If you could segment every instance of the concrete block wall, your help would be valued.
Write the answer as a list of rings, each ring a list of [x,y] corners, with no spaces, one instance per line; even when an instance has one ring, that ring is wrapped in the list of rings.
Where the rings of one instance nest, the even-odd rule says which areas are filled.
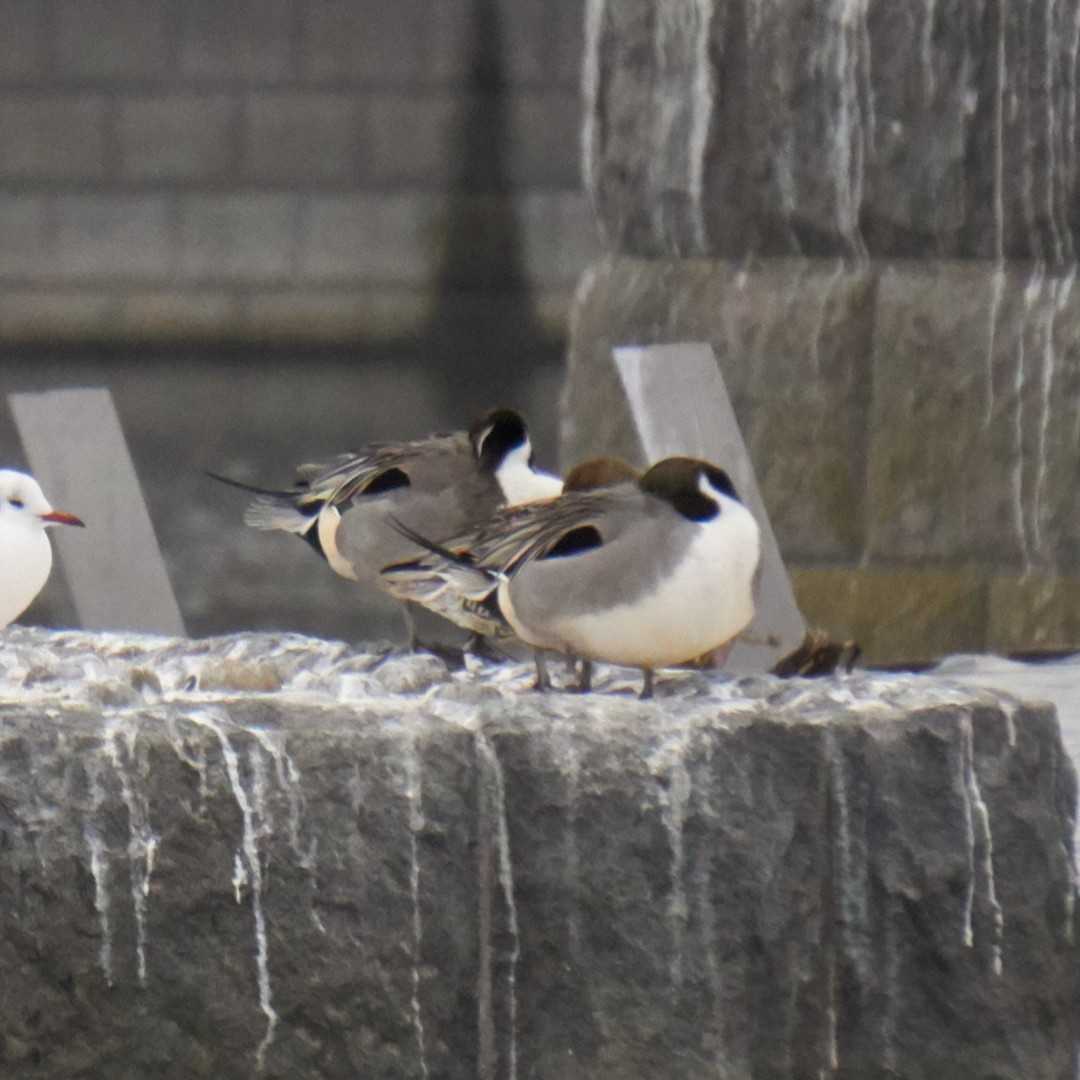
[[[595,230],[578,174],[583,0],[232,0],[0,0],[0,341],[256,339],[379,340],[411,335],[447,289],[475,297],[504,289],[500,246],[511,245],[543,328],[561,339],[575,278],[595,253]],[[464,219],[470,249],[451,254],[447,246]]]

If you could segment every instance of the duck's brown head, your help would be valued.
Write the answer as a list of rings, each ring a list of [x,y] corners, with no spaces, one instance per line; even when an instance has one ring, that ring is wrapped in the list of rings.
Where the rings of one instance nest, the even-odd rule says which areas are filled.
[[[723,469],[703,460],[685,457],[672,457],[660,461],[644,473],[639,481],[640,489],[668,501],[682,516],[695,521],[710,520],[721,512],[720,495],[741,502],[729,476]]]

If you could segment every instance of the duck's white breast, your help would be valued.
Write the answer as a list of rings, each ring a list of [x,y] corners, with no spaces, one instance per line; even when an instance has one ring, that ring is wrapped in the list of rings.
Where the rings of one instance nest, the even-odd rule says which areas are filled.
[[[529,643],[594,659],[642,667],[658,667],[687,661],[726,643],[746,627],[754,615],[752,581],[759,557],[759,529],[749,512],[740,504],[725,500],[723,514],[699,526],[682,559],[651,590],[622,603],[599,610],[552,618],[548,626],[523,626],[513,607],[513,580],[500,587],[500,606],[517,633]],[[627,580],[627,594],[632,597],[637,583]],[[588,581],[583,580],[580,587],[587,595]]]

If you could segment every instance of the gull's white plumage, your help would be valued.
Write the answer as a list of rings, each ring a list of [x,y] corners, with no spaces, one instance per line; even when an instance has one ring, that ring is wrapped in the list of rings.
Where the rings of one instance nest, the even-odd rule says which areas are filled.
[[[53,562],[52,548],[45,531],[48,526],[59,523],[82,525],[81,521],[72,515],[53,509],[35,480],[29,475],[12,470],[0,470],[0,628],[6,626],[26,610],[47,581]]]

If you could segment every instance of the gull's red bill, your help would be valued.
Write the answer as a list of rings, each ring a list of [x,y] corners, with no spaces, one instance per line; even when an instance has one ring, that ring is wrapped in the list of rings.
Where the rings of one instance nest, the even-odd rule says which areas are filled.
[[[55,510],[50,511],[50,512],[40,515],[42,520],[46,522],[76,526],[81,527],[85,527],[84,523],[81,519],[74,515],[66,512]]]

